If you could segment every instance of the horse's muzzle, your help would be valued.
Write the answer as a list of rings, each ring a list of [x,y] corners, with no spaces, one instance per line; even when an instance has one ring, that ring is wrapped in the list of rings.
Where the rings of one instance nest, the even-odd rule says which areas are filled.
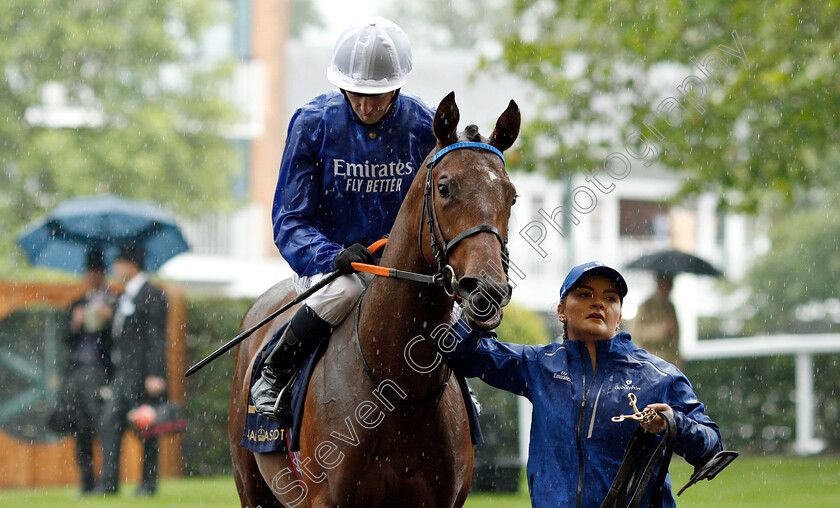
[[[489,282],[476,277],[465,276],[458,281],[457,290],[462,299],[464,312],[472,328],[482,330],[490,330],[495,328],[500,324],[503,314],[503,307],[510,302],[512,287],[509,282],[499,283]]]

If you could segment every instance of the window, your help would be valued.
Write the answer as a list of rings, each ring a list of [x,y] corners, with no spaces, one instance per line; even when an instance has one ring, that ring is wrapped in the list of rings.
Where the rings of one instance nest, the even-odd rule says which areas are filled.
[[[622,199],[620,203],[620,236],[626,236],[660,238],[668,238],[670,234],[670,228],[669,207],[656,202],[636,200],[628,200]]]

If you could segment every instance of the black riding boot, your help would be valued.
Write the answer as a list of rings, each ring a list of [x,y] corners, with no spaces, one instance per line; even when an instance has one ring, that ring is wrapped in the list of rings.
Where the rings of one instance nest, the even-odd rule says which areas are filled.
[[[276,346],[264,361],[260,376],[252,387],[251,392],[256,412],[284,425],[289,425],[291,421],[291,382],[302,361],[317,348],[318,344],[329,337],[333,329],[332,325],[317,316],[313,310],[304,304],[293,316]]]

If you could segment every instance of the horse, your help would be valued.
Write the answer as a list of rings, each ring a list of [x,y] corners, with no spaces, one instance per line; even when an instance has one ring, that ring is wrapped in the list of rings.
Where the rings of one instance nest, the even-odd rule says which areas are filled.
[[[458,134],[459,111],[452,92],[437,107],[433,128],[437,143],[416,174],[396,218],[379,264],[415,276],[415,281],[375,276],[352,313],[335,331],[326,350],[313,371],[305,398],[299,450],[296,459],[288,453],[253,453],[241,446],[250,380],[255,358],[281,325],[294,314],[294,307],[270,322],[237,348],[228,426],[236,487],[243,507],[296,506],[386,507],[397,506],[461,507],[469,491],[474,457],[463,392],[441,359],[431,336],[452,319],[453,305],[458,298],[471,328],[489,330],[498,326],[512,289],[507,276],[507,227],[516,192],[506,173],[502,152],[512,145],[519,133],[520,113],[514,100],[500,116],[489,139],[482,137],[473,124]],[[249,328],[296,296],[290,280],[281,281],[256,299],[243,318],[240,330]]]

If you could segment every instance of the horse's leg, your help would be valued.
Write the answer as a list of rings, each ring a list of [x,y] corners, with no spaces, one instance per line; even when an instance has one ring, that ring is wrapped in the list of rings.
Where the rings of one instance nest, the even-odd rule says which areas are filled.
[[[315,501],[306,483],[300,480],[294,467],[286,452],[275,452],[271,453],[258,453],[254,455],[255,460],[262,478],[264,478],[272,497],[279,500],[290,508],[296,507],[323,506]]]
[[[240,456],[233,459],[236,465],[234,471],[234,479],[240,498],[242,508],[266,508],[273,507],[282,508],[283,506],[273,494],[271,488],[266,482],[261,474],[253,454],[244,448],[240,447],[240,449],[234,453]]]
[[[255,508],[284,507],[278,499],[283,499],[288,507],[299,506],[293,497],[281,497],[284,490],[282,480],[273,469],[279,471],[288,466],[283,463],[284,454],[255,454],[240,445],[244,430],[250,381],[255,356],[270,339],[280,325],[295,311],[294,307],[277,318],[271,323],[258,330],[238,347],[231,396],[228,425],[229,440],[234,471],[234,478],[242,507]],[[295,295],[290,280],[285,280],[275,285],[255,300],[243,319],[240,327],[241,331],[253,325],[291,299]],[[268,457],[279,459],[278,467],[266,467],[265,472],[260,462],[273,462]]]

